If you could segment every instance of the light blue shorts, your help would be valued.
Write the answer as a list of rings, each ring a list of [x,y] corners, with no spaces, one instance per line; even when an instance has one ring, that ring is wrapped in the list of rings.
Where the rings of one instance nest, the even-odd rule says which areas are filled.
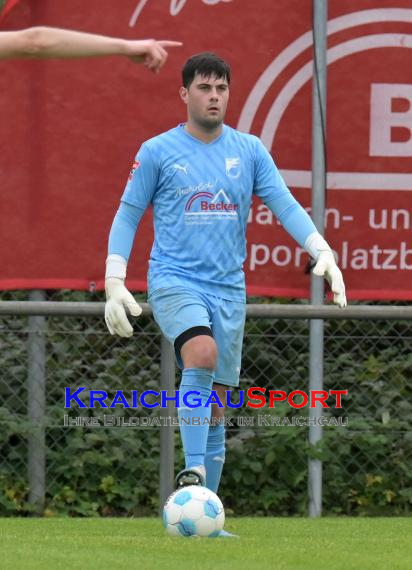
[[[175,286],[168,288],[161,288],[151,293],[148,300],[152,308],[154,317],[162,332],[169,341],[174,344],[175,340],[184,332],[192,327],[205,326],[210,328],[217,347],[218,355],[215,376],[215,382],[233,387],[238,387],[240,370],[246,307],[245,303],[227,300],[197,291],[183,286]],[[177,356],[179,367],[184,368],[181,359]]]

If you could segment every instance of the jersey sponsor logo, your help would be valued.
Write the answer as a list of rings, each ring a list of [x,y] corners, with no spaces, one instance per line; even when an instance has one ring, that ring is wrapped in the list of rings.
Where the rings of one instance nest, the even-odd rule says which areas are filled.
[[[181,164],[175,163],[173,165],[173,169],[174,167],[175,171],[183,171],[186,175],[188,174],[187,170],[189,165],[188,165],[187,161],[184,165],[179,165]]]
[[[240,158],[225,158],[226,173],[229,178],[235,179],[239,178],[239,177],[241,173],[241,163]]]
[[[185,206],[185,219],[186,223],[195,224],[207,224],[214,220],[231,219],[235,221],[238,217],[239,204],[231,202],[225,191],[221,189],[215,194],[206,191],[198,192],[190,197]]]
[[[131,181],[135,172],[140,166],[141,163],[138,161],[134,161],[134,162],[131,169],[129,174],[128,181]]]
[[[197,192],[210,191],[214,189],[217,181],[213,182],[202,182],[196,185],[193,185],[181,187],[177,187],[175,191],[175,197],[178,197]]]

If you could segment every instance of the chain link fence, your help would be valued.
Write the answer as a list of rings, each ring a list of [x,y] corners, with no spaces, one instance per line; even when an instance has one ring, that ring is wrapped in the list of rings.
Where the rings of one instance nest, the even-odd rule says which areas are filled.
[[[109,336],[101,316],[0,316],[0,515],[26,514],[35,511],[51,516],[61,514],[96,516],[156,514],[169,489],[173,468],[180,469],[183,461],[178,432],[153,425],[153,418],[173,415],[173,409],[123,408],[64,409],[64,388],[86,387],[79,397],[88,404],[88,390],[105,390],[112,399],[118,389],[127,394],[148,390],[159,391],[162,375],[179,377],[173,366],[167,369],[160,362],[167,349],[150,314],[135,321],[135,334],[132,340]],[[325,514],[409,514],[412,501],[412,398],[410,381],[412,377],[412,319],[326,319],[325,324],[324,390],[349,390],[342,398],[342,409],[332,406],[322,411],[326,424],[343,417],[347,425],[325,425],[319,446],[308,446],[308,425],[291,425],[311,414],[307,407],[295,409],[285,402],[276,402],[274,408],[253,409],[245,406],[228,410],[228,451],[220,492],[228,514],[291,515],[308,513],[308,460],[323,461],[323,509]],[[259,387],[287,392],[308,390],[308,367],[309,325],[306,317],[272,318],[249,316],[246,323],[240,389]],[[48,301],[103,301],[101,294],[63,291],[45,294]],[[28,300],[28,292],[3,292],[0,300]],[[102,425],[103,415],[111,415],[111,425]],[[261,307],[269,301],[251,299]],[[140,425],[128,426],[131,418]],[[83,420],[84,426],[72,425]]]

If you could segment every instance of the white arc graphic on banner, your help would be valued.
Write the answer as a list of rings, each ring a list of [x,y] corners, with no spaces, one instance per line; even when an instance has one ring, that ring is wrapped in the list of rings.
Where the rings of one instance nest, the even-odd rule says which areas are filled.
[[[313,44],[312,32],[307,32],[297,39],[278,55],[261,76],[253,88],[242,110],[237,127],[240,131],[249,132],[258,108],[270,87],[284,69],[298,56]],[[387,173],[328,172],[328,189],[387,190],[412,190],[412,174]],[[264,122],[261,134],[261,138],[266,147],[271,150],[280,120],[293,98],[305,83],[311,79],[313,74],[313,62],[311,61],[305,65],[287,82],[274,101]],[[367,50],[388,47],[412,48],[412,35],[400,34],[380,34],[360,37],[337,45],[327,51],[327,63],[330,64],[352,54]],[[370,23],[383,22],[405,22],[412,23],[412,9],[374,9],[349,14],[334,19],[328,22],[327,33],[330,35],[345,29]],[[282,174],[289,185],[306,188],[311,188],[311,171],[282,170]]]

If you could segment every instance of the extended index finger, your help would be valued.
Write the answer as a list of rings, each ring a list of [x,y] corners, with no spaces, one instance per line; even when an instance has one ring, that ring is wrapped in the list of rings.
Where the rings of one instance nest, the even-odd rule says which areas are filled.
[[[171,47],[179,47],[183,45],[183,42],[167,40],[159,40],[161,41],[157,41],[157,42],[160,46],[164,48]]]

